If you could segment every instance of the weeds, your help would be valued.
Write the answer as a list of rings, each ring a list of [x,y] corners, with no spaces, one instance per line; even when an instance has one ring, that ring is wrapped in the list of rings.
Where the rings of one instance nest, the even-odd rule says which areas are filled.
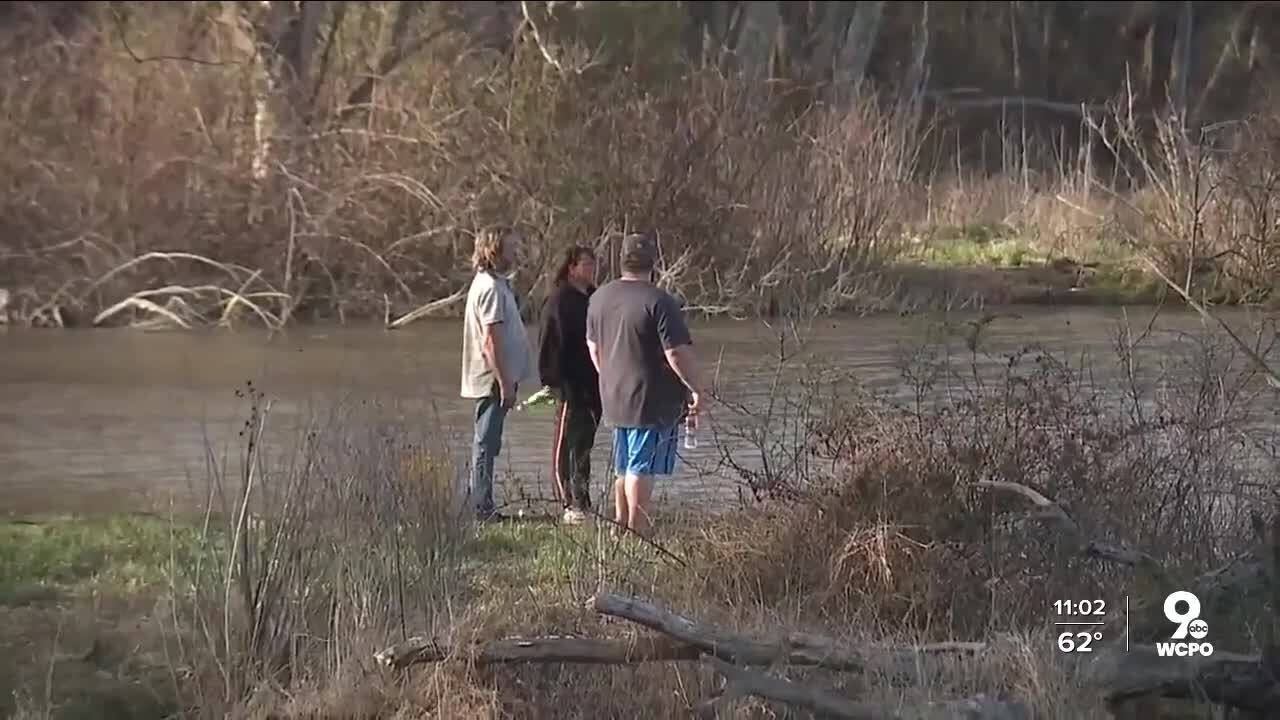
[[[22,160],[5,169],[17,189],[6,199],[0,286],[13,291],[12,313],[24,322],[59,325],[154,323],[179,327],[246,323],[271,328],[309,319],[375,319],[391,323],[426,305],[443,312],[466,282],[472,231],[490,222],[517,222],[537,243],[517,281],[536,307],[545,258],[567,242],[589,242],[637,226],[655,226],[662,234],[667,283],[694,306],[743,312],[799,294],[801,302],[838,305],[858,277],[894,256],[901,219],[897,199],[912,173],[919,144],[918,119],[904,110],[882,109],[868,98],[847,114],[816,108],[790,126],[773,121],[773,102],[751,84],[707,71],[650,87],[625,72],[551,72],[544,43],[520,44],[509,61],[479,52],[458,57],[449,34],[415,59],[411,68],[379,83],[380,100],[363,112],[359,128],[324,108],[310,127],[283,118],[260,139],[250,59],[238,56],[236,29],[213,24],[207,40],[229,63],[135,63],[133,56],[168,55],[170,36],[160,29],[133,38],[126,53],[116,32],[86,46],[38,49],[30,58],[8,57],[10,77],[39,77],[4,89],[10,111],[0,129]],[[364,76],[364,63],[336,57],[320,102]],[[204,22],[194,10],[171,12],[174,27]],[[350,32],[366,13],[354,10],[340,20]],[[89,99],[112,112],[82,115]],[[554,56],[566,59],[578,50],[561,46]]]
[[[718,383],[713,429],[727,466],[745,485],[741,507],[717,513],[666,512],[656,547],[611,538],[605,526],[563,527],[538,521],[478,530],[462,521],[461,475],[425,435],[432,424],[388,401],[349,398],[312,413],[291,447],[279,440],[287,431],[261,389],[247,386],[240,458],[209,456],[208,509],[172,553],[106,554],[164,570],[110,569],[99,578],[145,576],[160,600],[151,625],[162,627],[167,686],[190,715],[274,715],[436,713],[459,717],[532,716],[552,709],[571,717],[685,713],[709,698],[720,684],[710,669],[675,663],[630,667],[475,667],[466,661],[466,649],[481,641],[537,634],[622,638],[630,628],[599,620],[582,603],[602,588],[639,594],[700,619],[761,637],[780,627],[825,634],[852,642],[986,641],[992,649],[967,668],[941,664],[908,688],[887,677],[796,670],[792,680],[822,683],[870,702],[948,701],[981,693],[1028,703],[1050,717],[1082,717],[1097,712],[1078,667],[1062,659],[1046,629],[1054,598],[1097,596],[1114,609],[1130,597],[1134,643],[1152,637],[1159,597],[1252,546],[1256,518],[1276,508],[1276,489],[1265,478],[1267,389],[1252,358],[1210,334],[1168,336],[1122,324],[1111,358],[1066,357],[1039,346],[990,357],[984,329],[999,321],[935,328],[902,349],[900,392],[875,393],[831,365],[793,319],[780,330],[768,396],[748,399],[729,382]],[[1025,502],[981,489],[983,481],[1018,482],[1055,500],[1090,539],[1145,552],[1164,568],[1159,575],[1082,556],[1057,526],[1024,517]],[[1229,605],[1205,604],[1216,645],[1223,651],[1248,651],[1266,619],[1267,600],[1241,593]],[[439,636],[458,656],[393,677],[373,661],[373,652],[411,634]],[[58,541],[55,561],[20,560],[32,569],[83,564]],[[166,543],[169,521],[157,521],[144,535]],[[1162,363],[1154,366],[1139,349],[1160,342]],[[1265,357],[1273,335],[1263,327],[1255,346]],[[1115,366],[1103,381],[1104,359]]]

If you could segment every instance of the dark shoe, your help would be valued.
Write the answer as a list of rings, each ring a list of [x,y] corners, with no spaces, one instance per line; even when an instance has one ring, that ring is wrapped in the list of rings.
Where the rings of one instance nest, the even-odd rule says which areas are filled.
[[[477,514],[476,519],[479,524],[494,524],[508,522],[510,521],[510,517],[495,511],[486,515]]]

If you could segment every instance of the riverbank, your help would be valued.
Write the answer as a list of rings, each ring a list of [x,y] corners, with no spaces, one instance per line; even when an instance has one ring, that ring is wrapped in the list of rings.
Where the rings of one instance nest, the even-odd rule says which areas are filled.
[[[1217,652],[1254,652],[1274,612],[1264,588],[1258,520],[1277,511],[1239,434],[1250,432],[1249,386],[1257,374],[1195,347],[1153,386],[1137,360],[1129,391],[1150,416],[1110,413],[1089,369],[1031,349],[1012,354],[1001,376],[967,377],[968,361],[919,349],[911,373],[926,385],[941,374],[953,378],[941,405],[892,403],[829,377],[798,378],[773,400],[802,415],[772,418],[764,427],[785,435],[791,423],[806,428],[796,447],[778,447],[781,437],[759,441],[775,472],[743,473],[761,500],[698,515],[685,503],[662,503],[656,542],[612,537],[606,526],[568,527],[537,520],[480,529],[458,521],[457,474],[379,406],[353,403],[309,431],[296,459],[260,456],[270,404],[255,390],[239,444],[257,472],[238,477],[213,468],[207,494],[219,510],[211,519],[119,516],[9,522],[0,534],[7,657],[28,658],[5,669],[25,716],[76,717],[75,709],[113,704],[123,717],[155,716],[155,708],[184,707],[209,717],[428,714],[451,717],[671,717],[715,699],[724,670],[678,636],[681,622],[641,624],[623,611],[645,603],[715,634],[755,639],[770,649],[790,632],[788,679],[804,694],[906,709],[906,717],[957,718],[953,703],[997,702],[1033,718],[1101,718],[1109,695],[1192,693],[1204,670],[1145,657],[1140,649],[1169,635],[1160,604],[1169,591],[1191,587],[1201,599]],[[1106,601],[1096,656],[1065,653],[1053,622],[1055,600],[1086,597]],[[374,654],[419,633],[439,641],[402,670],[390,670]],[[860,659],[835,669],[810,666],[840,648]],[[752,696],[719,701],[777,713],[781,704]],[[1049,504],[1059,522],[1027,523],[1033,502]],[[636,647],[681,658],[626,662]],[[570,651],[609,663],[563,663]],[[746,675],[747,693],[766,693],[756,675]],[[1171,507],[1163,501],[1170,486],[1184,499]],[[237,523],[245,496],[255,510]],[[1162,717],[1145,704],[1137,717]]]
[[[1065,258],[1044,261],[1024,259],[1010,265],[924,262],[909,258],[858,279],[858,288],[833,311],[811,311],[830,317],[927,314],[955,310],[991,310],[1021,306],[1152,306],[1166,302],[1179,304],[1183,301],[1175,295],[1169,294],[1158,278],[1135,267],[1117,264],[1087,266]],[[1,325],[37,328],[130,327],[190,329],[206,326],[263,326],[262,318],[247,313],[219,314],[199,322],[146,304],[95,323],[104,308],[70,308],[33,300],[34,295],[21,289],[7,294],[13,299],[7,308],[0,307]],[[288,326],[383,323],[389,327],[402,327],[420,318],[455,319],[462,317],[462,292],[412,308],[407,304],[389,305],[378,316],[365,312],[343,313],[341,317],[301,313],[289,316]],[[746,319],[775,317],[781,312],[779,300],[764,295],[748,305],[696,305],[690,308],[692,316]]]
[[[918,315],[952,311],[992,311],[1017,307],[1084,306],[1148,307],[1163,304],[1184,304],[1140,258],[1119,248],[1117,241],[1096,240],[1053,249],[1026,238],[1032,233],[1005,224],[936,226],[912,235],[897,258],[881,268],[846,280],[838,300],[826,299],[824,308],[788,308],[788,299],[763,288],[735,302],[690,301],[691,314],[707,317],[770,318],[783,313],[834,316]],[[386,298],[383,304],[352,302],[337,314],[306,311],[307,299],[287,299],[296,306],[286,312],[242,302],[238,308],[217,303],[214,312],[195,313],[189,303],[173,300],[182,286],[170,283],[175,293],[168,304],[102,298],[102,305],[72,307],[43,299],[30,289],[0,290],[0,319],[21,327],[120,327],[191,328],[211,325],[280,327],[277,321],[293,326],[380,323],[388,327],[402,327],[423,318],[458,319],[462,314],[465,285],[444,297],[425,302]],[[1256,294],[1245,293],[1209,262],[1195,277],[1198,296],[1217,306],[1257,305]],[[532,316],[542,291],[535,286],[526,307]],[[221,291],[229,298],[236,297],[236,287],[228,286]],[[681,296],[689,295],[678,281],[671,289]],[[344,302],[329,299],[342,309]]]
[[[171,563],[171,556],[191,551],[189,526],[154,518],[117,515],[103,518],[69,517],[0,524],[0,547],[5,583],[0,601],[0,642],[5,660],[0,665],[0,708],[9,717],[38,718],[151,718],[184,710],[200,716],[219,714],[214,707],[192,707],[201,670],[196,628],[175,628],[170,608],[182,604],[184,563]],[[567,528],[536,521],[484,529],[464,542],[449,621],[431,628],[442,642],[483,645],[509,637],[576,637],[599,643],[634,642],[634,626],[594,615],[582,606],[600,581],[654,599],[676,612],[693,613],[735,632],[767,636],[770,623],[811,626],[818,618],[800,607],[764,606],[746,596],[726,597],[717,585],[727,579],[706,564],[746,550],[743,517],[707,523],[689,517],[666,524],[660,546],[614,539],[591,527]],[[234,715],[268,713],[276,717],[355,716],[421,711],[456,717],[536,717],[555,708],[562,716],[670,717],[715,694],[715,674],[686,663],[664,663],[595,669],[578,665],[536,664],[469,670],[461,659],[409,668],[407,686],[391,683],[392,672],[363,657],[351,657],[348,670],[330,677],[313,677],[282,695],[265,687],[231,706]],[[893,687],[891,675],[863,674],[851,691],[866,701],[921,703],[968,699],[974,690],[1003,695],[1010,679],[1050,675],[1054,687],[1002,700],[1019,706],[1053,708],[1059,717],[1083,717],[1099,708],[1079,698],[1079,684],[1043,632],[1008,641],[980,659],[938,665],[920,688]],[[403,638],[394,632],[384,637],[369,636],[367,648],[389,647]],[[840,635],[843,642],[869,642],[874,634],[865,628]],[[427,630],[411,618],[409,632]],[[620,684],[634,688],[620,697]],[[710,603],[696,597],[712,591]]]

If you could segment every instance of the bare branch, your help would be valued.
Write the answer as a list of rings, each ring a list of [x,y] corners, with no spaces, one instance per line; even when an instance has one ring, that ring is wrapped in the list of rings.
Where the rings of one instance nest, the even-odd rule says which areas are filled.
[[[165,54],[150,56],[141,56],[135,52],[128,40],[126,28],[118,10],[113,9],[108,13],[121,45],[133,61],[140,64],[151,62],[170,61],[185,62],[209,66],[237,66],[245,64],[236,60],[213,60],[180,55],[171,55]]]
[[[489,642],[471,650],[467,657],[478,665],[528,663],[627,664],[661,661],[697,660],[703,653],[692,646],[661,636],[645,636],[628,639],[600,639],[565,637],[513,638]],[[416,664],[440,662],[454,655],[455,651],[432,637],[414,637],[375,653],[374,659],[385,667],[400,669]]]
[[[1192,298],[1183,287],[1175,282],[1160,270],[1159,266],[1146,255],[1142,253],[1141,258],[1151,271],[1178,294],[1185,302],[1207,321],[1215,323],[1221,327],[1232,341],[1255,365],[1264,375],[1268,384],[1274,388],[1280,389],[1280,375],[1268,365],[1266,361],[1235,333],[1233,329],[1225,321],[1209,312],[1203,305]]]
[[[387,329],[398,329],[422,317],[450,306],[464,299],[468,291],[467,286],[448,296],[429,302],[389,323]]]
[[[1082,117],[1104,110],[1103,106],[1052,100],[1026,96],[960,97],[969,93],[965,90],[926,91],[922,96],[939,103],[955,107],[986,108],[1005,108],[1012,107],[1037,108]]]
[[[763,641],[739,637],[717,628],[682,617],[640,599],[606,592],[598,594],[592,599],[591,608],[602,614],[626,619],[698,648],[709,655],[734,664],[765,666],[781,662],[793,665],[818,666],[833,670],[860,672],[874,671],[913,677],[917,676],[920,656],[957,653],[972,654],[986,650],[987,644],[972,642],[953,642],[911,647],[857,648],[847,647],[829,638],[801,633],[789,633],[774,641]]]
[[[530,29],[530,34],[534,42],[540,53],[547,62],[559,72],[563,74],[567,71],[560,62],[550,51],[543,40],[537,25],[532,18],[527,2],[522,0],[520,4],[523,19]]]
[[[1151,568],[1159,568],[1158,563],[1150,556],[1142,552],[1103,543],[1086,537],[1080,527],[1060,505],[1034,490],[1021,484],[1003,481],[982,481],[976,483],[977,487],[1014,493],[1030,500],[1040,510],[1035,517],[1054,520],[1081,546],[1081,552],[1087,557],[1105,560],[1133,567],[1141,565]]]

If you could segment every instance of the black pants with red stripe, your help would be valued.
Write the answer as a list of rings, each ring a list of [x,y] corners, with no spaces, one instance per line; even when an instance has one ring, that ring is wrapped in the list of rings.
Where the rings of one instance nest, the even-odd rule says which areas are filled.
[[[554,472],[559,498],[564,507],[587,511],[592,507],[590,488],[591,464],[591,455],[599,422],[599,409],[589,402],[561,395],[557,404],[553,452]]]

